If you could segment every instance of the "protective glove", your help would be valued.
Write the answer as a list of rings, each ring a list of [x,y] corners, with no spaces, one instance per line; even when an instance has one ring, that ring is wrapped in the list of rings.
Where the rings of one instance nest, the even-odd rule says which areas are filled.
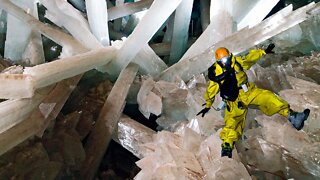
[[[202,117],[204,117],[206,113],[211,109],[206,107],[200,111],[197,115],[197,116],[201,114],[202,114]]]
[[[265,50],[266,54],[274,53],[274,51],[272,51],[275,46],[272,42],[271,44],[269,44],[267,48]]]

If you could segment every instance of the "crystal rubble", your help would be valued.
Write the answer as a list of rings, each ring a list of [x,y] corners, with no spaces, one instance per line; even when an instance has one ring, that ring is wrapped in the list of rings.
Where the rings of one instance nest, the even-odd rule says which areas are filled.
[[[228,47],[228,49],[236,55],[269,38],[293,26],[302,22],[311,17],[317,12],[314,10],[319,8],[319,3],[310,3],[310,4],[296,10],[288,15],[287,15],[290,10],[291,9],[285,8],[274,15],[265,20],[259,24],[249,29],[244,29],[237,32],[212,46],[200,54],[191,58],[187,58],[172,66],[166,70],[161,74],[160,79],[173,81],[172,77],[179,76],[184,80],[188,80],[194,75],[206,71],[208,67],[212,64],[214,60],[212,54],[215,48],[222,46]],[[186,67],[193,67],[191,69]]]
[[[234,179],[236,178],[251,179],[250,176],[242,163],[234,159],[222,158],[220,156],[220,147],[221,141],[217,134],[213,134],[209,137],[205,139],[205,138],[192,130],[188,128],[185,128],[182,133],[178,133],[178,134],[165,131],[158,132],[157,134],[153,135],[153,141],[146,144],[147,146],[156,148],[146,156],[136,163],[142,170],[136,175],[135,179],[150,179],[155,176],[158,179],[182,179]]]
[[[154,0],[141,0],[136,2],[130,3],[125,3],[125,4],[109,8],[107,11],[108,13],[108,20],[113,20],[122,17],[130,15],[144,10],[150,7]]]
[[[94,176],[99,166],[99,165],[112,137],[112,135],[116,127],[123,109],[124,103],[130,87],[138,70],[138,65],[130,63],[120,74],[105,103],[103,107],[100,112],[99,116],[97,120],[94,128],[90,134],[87,141],[85,145],[86,155],[86,160],[83,162],[80,176],[84,179],[92,179]]]
[[[249,26],[249,28],[250,28],[260,23],[268,14],[279,1],[280,0],[275,0],[269,1],[259,0],[259,1],[255,3],[254,7],[250,10],[249,10],[245,16],[237,25],[237,29],[240,30],[244,28],[245,27]]]
[[[88,49],[83,46],[76,40],[71,36],[59,30],[41,22],[18,7],[8,0],[1,0],[0,3],[2,9],[6,11],[21,20],[27,24],[34,30],[38,31],[45,36],[51,39],[63,47],[63,51],[62,52],[61,57],[65,57],[73,55],[78,53],[82,53],[88,51]]]
[[[139,111],[147,118],[149,118],[151,113],[157,115],[155,116],[159,116],[161,114],[162,110],[162,102],[161,98],[151,91],[154,87],[155,83],[152,79],[153,78],[149,78],[144,81],[143,82],[141,87],[137,95],[137,101],[139,105]]]
[[[22,62],[28,60],[27,64],[32,65],[39,64],[44,62],[44,55],[42,45],[42,40],[40,34],[32,29],[20,20],[13,16],[9,14],[7,16],[7,29],[5,45],[4,57],[16,62]],[[20,7],[29,11],[31,15],[38,19],[38,15],[36,3],[33,1],[22,2],[18,1],[13,1],[16,5]]]
[[[109,46],[110,44],[108,28],[108,24],[107,19],[108,19],[108,15],[106,11],[107,7],[106,1],[104,0],[97,0],[95,1],[86,1],[86,10],[90,27],[90,28],[92,32],[100,43],[104,46]]]
[[[148,148],[150,147],[143,145],[152,142],[152,137],[156,132],[147,127],[128,117],[124,116],[122,116],[119,121],[118,124],[118,129],[117,133],[114,133],[117,135],[117,139],[119,139],[120,144],[129,151],[131,152],[137,157],[141,159],[142,158],[149,154],[151,150]]]
[[[280,96],[284,98],[290,105],[293,109],[297,109],[301,111],[305,108],[310,108],[311,112],[307,121],[305,121],[305,125],[303,129],[303,130],[307,132],[314,133],[320,129],[320,125],[319,121],[320,117],[320,105],[319,107],[320,101],[320,85],[318,84],[317,84],[292,77],[288,76],[287,78],[289,81],[293,88],[294,89],[288,89],[281,91],[280,92]]]
[[[262,67],[256,64],[251,68],[251,69],[247,71],[247,74],[250,82],[254,82],[259,88],[266,89],[271,91],[277,93],[284,89],[290,89],[292,88],[286,78],[286,72],[281,66],[275,67],[262,68]]]
[[[171,65],[175,63],[180,59],[187,49],[187,45],[189,33],[189,27],[193,5],[193,0],[183,0],[177,8],[174,15],[174,25],[171,43],[171,47],[169,63]]]
[[[315,142],[303,131],[298,131],[283,117],[278,115],[273,117],[261,116],[256,118],[261,127],[257,129],[248,130],[244,135],[246,136],[245,140],[237,145],[243,163],[248,165],[249,169],[253,168],[259,171],[263,171],[271,173],[280,173],[280,176],[284,176],[283,178],[311,179],[319,176],[320,165],[318,160],[319,158],[319,142]]]
[[[140,22],[132,33],[125,42],[121,48],[118,52],[116,61],[112,61],[108,68],[106,69],[108,73],[112,75],[112,76],[116,76],[120,71],[124,67],[133,59],[142,48],[146,46],[148,42],[165,21],[176,8],[180,4],[181,0],[168,0],[164,1],[156,0],[151,6],[146,15],[142,18]],[[162,13],[159,13],[160,8],[162,11]]]
[[[71,35],[76,39],[84,46],[89,49],[94,49],[101,48],[102,46],[97,39],[90,31],[88,25],[88,23],[80,13],[79,11],[78,11],[66,1],[62,0],[41,0],[40,2],[47,8],[46,15],[45,17],[52,21],[53,22],[58,26],[66,28]]]

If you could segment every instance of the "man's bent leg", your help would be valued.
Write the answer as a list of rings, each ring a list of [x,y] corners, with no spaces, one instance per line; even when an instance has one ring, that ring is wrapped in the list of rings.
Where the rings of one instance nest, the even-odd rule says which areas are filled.
[[[232,102],[234,103],[228,103],[230,107],[230,112],[227,110],[225,110],[225,115],[224,122],[225,120],[225,125],[221,132],[220,133],[220,137],[223,141],[222,146],[221,156],[228,156],[230,159],[232,156],[232,151],[234,143],[241,137],[244,125],[245,118],[247,111],[247,109],[240,109],[238,108],[236,103]]]

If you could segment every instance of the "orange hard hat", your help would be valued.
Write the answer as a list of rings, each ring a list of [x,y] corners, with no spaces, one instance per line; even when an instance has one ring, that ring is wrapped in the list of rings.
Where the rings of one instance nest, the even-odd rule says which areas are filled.
[[[224,47],[219,47],[215,52],[215,56],[216,60],[219,60],[223,58],[223,57],[227,57],[231,55],[228,49]]]

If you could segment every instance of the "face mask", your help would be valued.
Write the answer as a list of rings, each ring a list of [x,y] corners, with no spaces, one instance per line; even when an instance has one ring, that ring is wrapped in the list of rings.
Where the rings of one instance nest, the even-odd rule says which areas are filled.
[[[231,63],[232,55],[229,56],[221,58],[219,61],[217,61],[219,65],[223,68],[230,68],[231,67]]]

